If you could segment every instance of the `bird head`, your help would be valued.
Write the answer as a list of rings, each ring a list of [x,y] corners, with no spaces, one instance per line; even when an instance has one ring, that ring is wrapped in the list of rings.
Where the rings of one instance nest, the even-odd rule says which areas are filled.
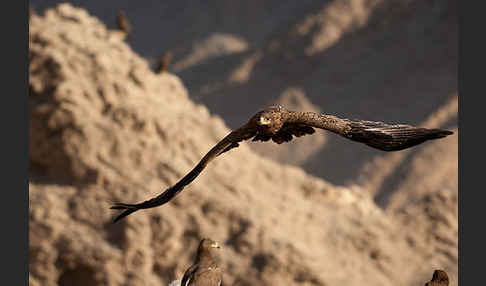
[[[219,258],[218,252],[215,250],[219,250],[221,248],[219,244],[215,241],[211,239],[207,238],[203,238],[200,242],[197,252],[196,261],[211,261],[216,260],[216,262]]]
[[[217,248],[217,249],[221,248],[219,244],[215,241],[211,239],[207,238],[203,238],[200,243],[199,248],[204,249],[208,249]]]
[[[272,121],[271,120],[270,116],[263,114],[261,115],[260,116],[257,122],[257,123],[262,126],[271,124]]]
[[[257,124],[261,126],[271,126],[274,124],[279,124],[277,123],[281,121],[282,112],[287,111],[281,106],[271,106],[257,113]]]
[[[217,249],[221,248],[219,244],[218,243],[214,241],[214,242],[210,244],[210,247],[213,248],[219,248]]]
[[[282,118],[282,114],[285,110],[280,106],[271,106],[261,111],[255,115],[252,119],[261,132],[272,134],[276,133],[283,125]]]

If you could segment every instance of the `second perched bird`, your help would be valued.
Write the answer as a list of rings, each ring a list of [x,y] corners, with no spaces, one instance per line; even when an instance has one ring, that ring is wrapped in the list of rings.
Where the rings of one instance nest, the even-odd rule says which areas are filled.
[[[172,53],[169,51],[165,51],[167,52],[163,53],[155,68],[155,72],[158,73],[158,74],[163,72],[166,71],[170,63],[172,57]]]
[[[200,240],[197,252],[195,261],[193,265],[186,270],[181,281],[181,286],[218,286],[222,285],[222,272],[215,261],[215,255],[214,250],[220,248],[217,242],[207,238]]]
[[[448,276],[446,272],[442,270],[435,270],[432,277],[431,281],[428,282],[424,285],[427,286],[447,286],[449,285],[449,281]]]
[[[132,30],[132,27],[125,14],[122,10],[118,10],[118,11],[116,19],[117,25],[120,30],[124,31],[127,36],[129,36]]]
[[[239,146],[239,142],[253,138],[252,141],[267,141],[271,140],[278,144],[291,141],[294,136],[298,137],[315,133],[314,128],[324,129],[340,135],[347,139],[363,143],[374,148],[386,151],[396,151],[408,148],[430,140],[445,137],[453,133],[446,130],[421,128],[403,124],[388,124],[381,122],[342,119],[332,115],[322,114],[311,112],[298,112],[290,111],[280,106],[272,106],[257,113],[245,124],[227,135],[209,151],[191,171],[173,186],[168,188],[159,196],[138,204],[117,203],[110,208],[125,210],[115,218],[114,222],[140,209],[152,208],[167,203],[179,193],[201,173],[208,163],[223,153]]]

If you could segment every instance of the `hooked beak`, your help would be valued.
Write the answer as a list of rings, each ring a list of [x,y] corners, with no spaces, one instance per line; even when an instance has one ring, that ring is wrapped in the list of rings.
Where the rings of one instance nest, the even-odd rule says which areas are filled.
[[[258,123],[260,124],[258,125],[266,125],[270,124],[270,120],[269,120],[264,117],[262,115],[259,119]]]
[[[215,248],[221,248],[219,244],[216,242],[215,242],[211,244],[210,247]]]

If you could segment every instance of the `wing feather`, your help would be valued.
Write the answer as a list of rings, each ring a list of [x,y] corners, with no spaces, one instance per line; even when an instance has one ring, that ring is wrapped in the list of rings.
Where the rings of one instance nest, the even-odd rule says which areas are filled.
[[[392,125],[381,122],[357,121],[346,120],[348,123],[349,129],[344,132],[343,136],[354,141],[364,143],[371,147],[385,151],[399,151],[422,143],[426,141],[445,137],[453,133],[449,131],[438,129],[429,129],[412,126],[411,125],[399,124]]]
[[[291,141],[294,137],[292,136],[299,137],[306,135],[310,135],[314,133],[315,131],[316,130],[312,127],[304,124],[292,123],[284,123],[284,124],[280,130],[273,136],[271,138],[275,143],[280,144],[282,143]]]
[[[301,124],[330,131],[340,135],[351,140],[363,143],[374,148],[385,151],[396,151],[406,149],[424,142],[425,141],[441,138],[453,134],[451,131],[438,129],[428,129],[402,124],[389,124],[382,122],[342,119],[335,116],[310,112],[289,112],[287,122],[294,124]]]
[[[125,217],[138,210],[156,207],[164,204],[170,201],[198,176],[212,160],[223,153],[239,146],[239,142],[250,139],[255,136],[257,132],[255,128],[247,124],[246,124],[227,135],[210,150],[191,171],[174,185],[168,188],[161,194],[149,200],[136,204],[115,203],[110,209],[125,210],[114,218],[113,222],[116,222]]]
[[[181,286],[185,286],[189,284],[194,277],[194,276],[198,269],[198,265],[196,264],[194,264],[186,270],[181,281]]]

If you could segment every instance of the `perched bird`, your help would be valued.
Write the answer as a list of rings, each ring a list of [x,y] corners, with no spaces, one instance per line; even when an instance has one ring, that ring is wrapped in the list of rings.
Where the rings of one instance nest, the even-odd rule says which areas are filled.
[[[290,111],[280,106],[272,106],[257,113],[244,125],[230,133],[212,148],[188,174],[175,184],[156,197],[138,204],[117,203],[110,208],[125,210],[115,218],[114,222],[138,210],[156,207],[167,203],[179,193],[203,171],[207,164],[221,154],[239,146],[239,142],[250,139],[254,141],[267,141],[271,140],[278,144],[291,141],[294,136],[298,137],[315,133],[314,128],[324,129],[340,135],[351,140],[363,143],[374,148],[385,151],[395,151],[405,149],[421,143],[427,140],[442,138],[451,134],[451,131],[436,129],[427,129],[401,124],[388,124],[380,122],[341,119],[335,116],[311,112],[300,112]]]
[[[425,283],[425,286],[447,286],[449,285],[449,281],[448,276],[446,272],[442,270],[435,270],[432,278],[430,282]]]
[[[197,252],[195,261],[193,265],[186,270],[181,281],[180,286],[220,286],[222,283],[222,272],[215,261],[216,256],[215,249],[219,249],[220,247],[217,242],[207,238],[200,240]]]
[[[158,64],[155,68],[156,73],[161,73],[167,70],[168,67],[170,63],[170,61],[172,57],[172,54],[169,50],[162,55]]]
[[[131,33],[132,29],[132,27],[125,14],[122,10],[118,10],[118,12],[116,20],[118,27],[120,30],[124,31],[127,36]]]
[[[179,280],[175,280],[171,282],[171,284],[170,282],[168,286],[179,286],[181,285],[181,281]]]
[[[31,6],[29,6],[29,21],[33,15],[36,15],[36,13],[35,9]]]

